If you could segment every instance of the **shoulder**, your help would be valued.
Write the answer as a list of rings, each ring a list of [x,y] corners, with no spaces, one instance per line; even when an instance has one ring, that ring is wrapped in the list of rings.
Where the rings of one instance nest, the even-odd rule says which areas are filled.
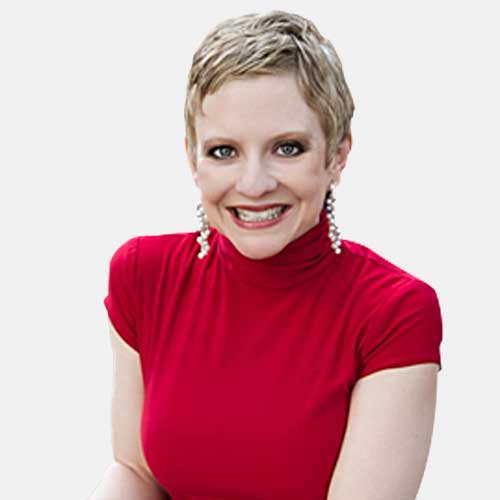
[[[349,275],[348,279],[352,286],[359,289],[368,302],[374,306],[389,302],[394,303],[406,298],[426,303],[435,302],[436,298],[436,293],[433,287],[428,283],[367,246],[351,240],[343,240],[343,245],[349,265],[347,267]]]
[[[149,270],[157,270],[165,266],[182,266],[192,262],[196,255],[197,245],[196,240],[198,233],[194,231],[190,232],[182,232],[159,234],[151,234],[141,235],[136,237],[137,242],[138,266],[143,273]]]
[[[352,259],[358,263],[372,270],[377,270],[382,273],[398,276],[403,278],[418,279],[418,278],[393,262],[389,260],[367,246],[351,240],[342,240],[343,247]]]
[[[166,252],[175,252],[179,247],[192,242],[196,237],[196,232],[175,232],[177,233],[155,234],[151,234],[141,235],[137,237],[141,252],[146,255],[164,254]]]
[[[199,233],[194,232],[184,232],[157,234],[136,235],[127,239],[118,245],[113,252],[111,258],[111,264],[114,269],[126,268],[130,271],[137,269],[143,272],[149,269],[156,269],[163,264],[175,259],[177,263],[191,261],[196,251],[197,246],[196,239]]]

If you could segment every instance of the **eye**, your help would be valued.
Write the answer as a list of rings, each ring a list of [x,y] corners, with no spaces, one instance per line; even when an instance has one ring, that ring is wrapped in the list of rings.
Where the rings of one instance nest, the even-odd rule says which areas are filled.
[[[299,143],[294,141],[292,142],[287,142],[283,143],[278,147],[286,154],[283,156],[297,156],[303,152],[304,152],[304,147]],[[292,153],[294,148],[299,151],[295,154],[290,154]]]
[[[292,157],[297,156],[305,151],[305,147],[301,143],[294,141],[288,141],[281,144],[278,148],[282,150],[285,154],[279,156]],[[210,148],[207,155],[213,158],[221,160],[233,158],[230,154],[233,149],[230,145],[221,145]],[[296,152],[293,154],[295,148]]]
[[[220,145],[222,146],[217,146],[210,149],[207,154],[212,157],[218,159],[226,159],[232,157],[225,153],[234,149],[230,146],[226,145]],[[222,152],[222,155],[218,155],[213,153],[216,151]]]

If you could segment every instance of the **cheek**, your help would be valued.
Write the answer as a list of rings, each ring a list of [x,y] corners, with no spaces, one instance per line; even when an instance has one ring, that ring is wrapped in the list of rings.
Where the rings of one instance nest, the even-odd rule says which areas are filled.
[[[279,179],[282,184],[298,198],[306,200],[312,200],[319,196],[323,196],[323,190],[326,183],[326,176],[321,174],[315,166],[303,165],[302,168],[298,169],[293,172],[288,172],[288,175],[283,176]]]
[[[213,169],[203,168],[199,168],[198,173],[198,185],[203,195],[207,200],[216,201],[231,187],[227,179],[221,172],[217,172]]]

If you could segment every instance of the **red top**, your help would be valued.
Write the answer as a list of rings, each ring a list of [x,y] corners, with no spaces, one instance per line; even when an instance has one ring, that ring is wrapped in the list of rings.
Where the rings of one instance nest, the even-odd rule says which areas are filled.
[[[104,301],[111,322],[126,342],[139,352],[145,387],[141,436],[145,457],[154,476],[173,500],[325,500],[346,427],[350,394],[357,379],[378,370],[428,362],[441,363],[442,321],[438,299],[433,288],[359,243],[343,239],[341,255],[334,254],[328,235],[328,222],[322,210],[319,223],[274,256],[259,261],[241,255],[231,241],[212,227],[209,237],[210,251],[204,259],[198,259],[197,232],[140,236],[129,239],[117,249],[110,261],[109,292]]]

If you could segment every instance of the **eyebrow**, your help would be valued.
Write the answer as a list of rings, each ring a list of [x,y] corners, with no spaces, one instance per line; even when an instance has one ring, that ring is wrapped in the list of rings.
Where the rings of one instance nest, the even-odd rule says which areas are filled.
[[[313,138],[311,133],[306,130],[292,130],[283,132],[273,137],[270,141],[274,141],[290,136],[301,136],[306,138],[310,140]],[[209,143],[218,143],[233,142],[233,140],[228,137],[218,136],[208,138],[202,142],[202,147],[206,147]]]

